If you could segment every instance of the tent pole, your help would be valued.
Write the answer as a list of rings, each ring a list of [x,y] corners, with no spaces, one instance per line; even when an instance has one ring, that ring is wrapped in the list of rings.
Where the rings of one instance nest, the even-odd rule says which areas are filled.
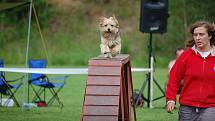
[[[27,69],[28,65],[28,58],[29,52],[30,38],[31,27],[32,13],[32,6],[33,2],[32,0],[28,0],[30,1],[29,12],[28,29],[27,40],[26,51],[25,66]],[[27,81],[23,81],[23,84],[24,88],[22,96],[23,96],[22,101],[22,109],[26,108],[23,106],[25,106],[26,98],[28,103],[29,103],[29,88],[28,81]],[[28,74],[25,74],[25,76],[26,80],[28,80]],[[27,97],[25,96],[26,92],[27,90]]]
[[[28,28],[27,41],[26,51],[26,55],[25,66],[28,67],[28,58],[29,50],[29,46],[30,42],[29,44],[30,40],[30,35],[31,25],[32,11],[32,0],[30,0],[29,14]]]

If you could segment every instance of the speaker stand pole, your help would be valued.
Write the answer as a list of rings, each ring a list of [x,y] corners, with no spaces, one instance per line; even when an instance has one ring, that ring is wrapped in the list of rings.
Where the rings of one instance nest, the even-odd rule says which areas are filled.
[[[148,87],[147,97],[143,96],[143,99],[147,102],[147,106],[148,108],[152,108],[153,107],[152,102],[162,98],[165,97],[165,93],[164,91],[158,83],[154,78],[153,73],[154,72],[153,65],[153,59],[154,61],[152,54],[152,32],[150,32],[149,40],[148,49],[148,68],[149,68],[152,70],[146,74],[146,79],[143,84],[140,90],[140,91],[137,101],[135,102],[137,106],[138,101],[139,103],[140,98],[143,93],[144,90],[146,86],[147,85]],[[153,81],[155,84],[161,92],[163,95],[154,99],[153,98]],[[148,83],[148,86],[147,84]]]
[[[150,81],[151,73],[151,72],[148,72],[147,76],[146,74],[147,78],[146,76],[148,83],[148,93],[147,97],[148,95],[147,100],[147,107],[152,108],[152,99],[151,101],[152,97],[151,90],[152,85],[151,87],[152,83],[151,79]],[[152,33],[150,32],[149,40],[148,49],[148,68],[151,68],[151,64],[152,50]],[[153,71],[152,69],[151,71]]]

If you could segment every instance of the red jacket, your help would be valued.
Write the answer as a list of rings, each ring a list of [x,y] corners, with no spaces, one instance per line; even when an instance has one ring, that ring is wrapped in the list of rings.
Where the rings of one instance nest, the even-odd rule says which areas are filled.
[[[214,72],[215,64],[215,48],[214,46],[209,56],[205,58],[201,57],[201,55],[194,48],[190,48],[183,53],[176,61],[176,62],[170,72],[168,83],[166,91],[166,99],[167,101],[172,100],[176,101],[176,97],[177,93],[180,83],[181,80],[184,80],[182,90],[180,94],[179,103],[182,105],[192,106],[205,108],[210,107],[215,107],[215,70]]]

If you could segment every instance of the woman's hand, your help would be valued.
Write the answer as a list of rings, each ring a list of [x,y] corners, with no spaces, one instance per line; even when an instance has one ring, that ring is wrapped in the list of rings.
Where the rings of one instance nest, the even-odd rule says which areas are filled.
[[[167,102],[166,109],[166,110],[168,113],[172,113],[173,109],[174,111],[175,106],[175,102],[173,101],[169,101],[171,102]]]

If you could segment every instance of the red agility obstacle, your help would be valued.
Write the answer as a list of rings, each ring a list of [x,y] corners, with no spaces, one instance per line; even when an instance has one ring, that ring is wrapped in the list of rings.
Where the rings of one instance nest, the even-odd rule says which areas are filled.
[[[131,71],[130,60],[130,56],[128,55],[120,54],[113,58],[107,58],[99,57],[93,58],[89,60],[88,69],[88,76],[87,83],[85,91],[83,106],[82,112],[81,115],[81,121],[132,121],[132,112],[131,108],[133,107],[133,114],[134,112],[133,119],[136,121],[136,116],[135,105],[132,103],[133,106],[131,106],[131,96],[133,99],[133,88]]]

